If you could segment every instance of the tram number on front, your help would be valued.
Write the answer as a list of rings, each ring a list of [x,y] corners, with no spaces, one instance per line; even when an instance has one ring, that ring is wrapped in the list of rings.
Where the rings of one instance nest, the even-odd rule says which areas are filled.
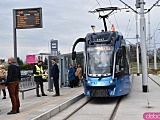
[[[103,51],[107,51],[111,49],[109,46],[104,46],[106,47],[98,47],[98,50]]]
[[[97,39],[97,41],[104,41],[106,39],[102,38],[98,38],[100,39]]]

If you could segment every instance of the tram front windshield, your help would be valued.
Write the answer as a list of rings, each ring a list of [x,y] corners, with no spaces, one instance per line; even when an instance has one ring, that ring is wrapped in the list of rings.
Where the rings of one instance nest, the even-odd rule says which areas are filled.
[[[93,77],[106,76],[110,76],[112,71],[111,68],[112,68],[113,60],[112,61],[113,57],[113,53],[114,47],[112,46],[100,44],[98,44],[94,46],[89,46],[87,49],[87,53],[88,57],[87,55],[88,62],[87,66],[88,70],[88,75]]]

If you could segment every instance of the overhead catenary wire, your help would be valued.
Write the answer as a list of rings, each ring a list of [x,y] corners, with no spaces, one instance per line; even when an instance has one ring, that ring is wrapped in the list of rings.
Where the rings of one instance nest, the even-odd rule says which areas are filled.
[[[131,21],[131,17],[133,20],[133,16],[131,15],[126,28],[125,35],[127,38],[129,34],[129,31],[132,29],[130,28],[129,27]],[[131,27],[132,27],[133,21],[132,19]],[[128,33],[128,34],[127,35],[127,33]]]
[[[158,30],[160,23],[160,22],[159,22],[155,30],[153,31],[153,35],[149,38],[145,41],[147,41],[153,38],[154,37],[154,33]],[[156,38],[157,38],[157,37],[156,36]]]
[[[141,14],[142,13],[138,12],[135,10],[130,6],[123,1],[122,0],[118,0],[121,2],[130,9],[137,14]],[[160,2],[160,0],[158,0],[145,12],[143,13],[145,14],[151,11],[153,8],[154,7]],[[151,37],[146,40],[147,41],[153,38],[154,35],[151,36]],[[154,32],[158,29],[160,23],[159,23],[155,31]]]
[[[160,2],[160,0],[157,1],[150,7],[146,13],[150,12],[153,8],[154,7]]]
[[[137,14],[142,14],[140,13],[135,10],[130,6],[123,1],[122,0],[118,0],[121,2],[134,12]],[[160,2],[160,0],[156,1],[146,12],[143,13],[145,14],[151,11],[153,8],[154,7]]]
[[[132,15],[132,20],[130,20],[131,22],[130,27],[127,28],[129,28],[127,32],[125,33],[127,33],[126,36],[127,37],[128,37],[133,26],[134,18]]]
[[[101,7],[101,6],[98,0],[96,0],[99,6]]]
[[[126,36],[129,25],[130,21],[130,19],[129,19],[125,32],[125,36]]]
[[[90,12],[94,9],[95,9],[97,5],[101,8],[101,5],[99,1],[97,0],[96,0],[97,4],[93,7],[92,8],[89,12]],[[110,18],[107,19],[110,25],[111,25],[111,23],[109,19]],[[105,14],[105,11],[102,12]]]
[[[90,9],[91,12],[94,8],[95,10],[97,6],[100,6],[101,8],[100,2],[97,0],[96,0],[97,4]]]
[[[138,14],[139,13],[130,6],[121,0],[118,0],[121,2],[130,9],[134,12]]]

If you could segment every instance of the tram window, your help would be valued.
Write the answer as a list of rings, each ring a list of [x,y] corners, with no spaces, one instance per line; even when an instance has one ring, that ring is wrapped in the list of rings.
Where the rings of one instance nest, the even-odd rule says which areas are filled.
[[[120,73],[119,72],[122,74],[128,74],[129,72],[129,66],[127,60],[126,52],[126,48],[124,47],[122,47],[122,50],[121,48],[117,54],[117,58],[115,59],[117,59],[116,64],[116,73]]]
[[[123,65],[124,71],[123,69],[124,74],[128,74],[129,72],[129,68],[127,60],[126,49],[125,47],[122,47],[123,51],[122,53],[123,53],[122,57],[123,55],[122,59]]]

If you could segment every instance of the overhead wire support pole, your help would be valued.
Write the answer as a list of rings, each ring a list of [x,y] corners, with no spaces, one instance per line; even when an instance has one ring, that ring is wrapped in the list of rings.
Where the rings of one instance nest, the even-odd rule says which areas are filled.
[[[149,51],[148,58],[148,69],[150,66],[149,67],[150,59],[150,43],[151,39],[150,28],[150,12],[148,12],[148,42],[149,40],[148,45],[148,53]]]
[[[132,8],[121,0],[120,1],[135,12],[135,13],[140,14],[140,32],[141,48],[141,53],[142,69],[142,91],[144,92],[148,92],[148,76],[147,61],[146,46],[146,23],[145,18],[144,14],[145,16],[144,9],[144,4],[145,4],[144,0],[140,0],[140,13],[139,13]]]
[[[156,31],[160,30],[160,29],[158,29],[154,31],[154,44],[153,42],[154,46],[154,69],[157,70],[157,56],[156,45],[155,40],[156,42]]]
[[[139,49],[138,45],[139,47],[138,41],[139,37],[138,32],[138,15],[136,13],[135,15],[136,19],[135,17],[136,21],[136,38],[137,42],[136,47],[137,61],[137,76],[141,75],[140,74],[139,65]]]
[[[145,15],[144,10],[144,4],[145,4],[144,0],[140,0],[140,30],[141,46],[141,53],[142,57],[141,55],[142,65],[142,88],[143,92],[148,92],[148,74],[147,63],[146,48],[146,23],[144,13]]]
[[[154,69],[157,70],[157,64],[156,51],[156,45],[155,41],[156,37],[155,36],[155,31],[154,33]]]

